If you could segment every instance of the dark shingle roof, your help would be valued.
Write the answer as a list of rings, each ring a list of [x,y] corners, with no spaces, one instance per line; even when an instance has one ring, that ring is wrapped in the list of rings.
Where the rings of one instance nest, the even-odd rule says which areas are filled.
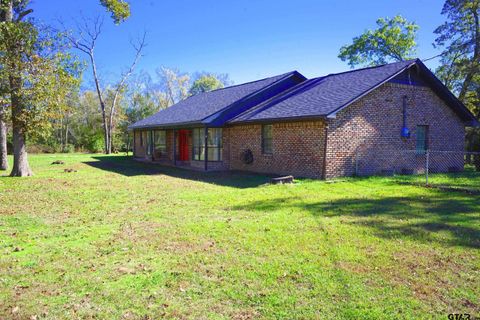
[[[165,126],[177,124],[195,123],[199,123],[206,118],[226,108],[232,104],[269,86],[278,81],[289,77],[298,72],[291,72],[264,79],[238,85],[232,86],[203,93],[192,96],[178,103],[151,116],[141,120],[128,127],[130,129],[146,127]]]
[[[435,76],[420,60],[416,59],[329,75],[308,80],[296,71],[252,82],[213,91],[193,96],[136,123],[130,126],[129,129],[155,127],[177,126],[183,124],[221,126],[227,123],[252,122],[307,118],[334,116],[336,113],[383,84],[415,65],[417,69],[417,75],[426,81],[435,92],[465,121],[466,125],[479,125],[473,115]]]
[[[295,118],[319,116],[327,116],[348,105],[359,97],[372,90],[392,77],[398,74],[410,66],[415,64],[416,60],[410,60],[408,61],[395,63],[374,67],[349,71],[344,73],[334,74],[308,80],[299,84],[295,87],[255,107],[250,109],[229,122],[261,121],[270,119]]]

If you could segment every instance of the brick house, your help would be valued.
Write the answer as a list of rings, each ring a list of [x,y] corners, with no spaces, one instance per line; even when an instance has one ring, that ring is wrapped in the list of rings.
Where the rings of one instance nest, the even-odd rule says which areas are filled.
[[[208,171],[219,170],[239,170],[272,174],[290,174],[301,177],[328,178],[356,174],[357,158],[360,153],[368,174],[378,174],[385,170],[410,170],[411,160],[403,160],[396,156],[384,157],[379,156],[400,150],[417,150],[415,157],[422,156],[426,149],[464,152],[465,126],[475,126],[479,123],[468,110],[433,74],[421,61],[417,59],[308,79],[296,71],[260,80],[195,95],[130,126],[134,139],[134,157],[139,160]],[[449,157],[444,159],[444,171],[453,166],[463,170],[463,154],[460,159]]]

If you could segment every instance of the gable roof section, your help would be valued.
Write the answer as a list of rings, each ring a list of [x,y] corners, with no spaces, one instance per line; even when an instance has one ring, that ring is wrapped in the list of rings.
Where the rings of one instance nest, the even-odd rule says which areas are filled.
[[[258,121],[279,118],[287,119],[292,118],[313,117],[317,116],[322,117],[330,116],[347,106],[354,101],[400,73],[407,68],[416,62],[411,60],[381,66],[348,71],[336,74],[332,74],[322,77],[311,79],[298,85],[290,91],[280,95],[271,100],[248,111],[232,120],[232,122]]]
[[[242,105],[249,101],[255,105],[302,81],[307,79],[296,71],[287,73],[264,79],[211,91],[192,96],[166,109],[162,110],[151,116],[141,120],[129,126],[129,129],[160,127],[165,127],[179,125],[201,125],[210,124],[214,121],[216,125],[222,125],[222,116],[228,115],[230,110],[230,116],[232,117],[246,110]],[[264,93],[270,88],[276,89],[268,94]]]
[[[433,74],[421,61],[417,59],[350,71],[307,80],[269,100],[264,102],[232,119],[230,123],[267,121],[323,117],[333,117],[340,111],[359,99],[413,66],[418,66],[418,72],[424,77],[435,92],[446,101],[449,106],[464,120],[467,125],[474,125],[478,124],[473,116],[469,111]]]

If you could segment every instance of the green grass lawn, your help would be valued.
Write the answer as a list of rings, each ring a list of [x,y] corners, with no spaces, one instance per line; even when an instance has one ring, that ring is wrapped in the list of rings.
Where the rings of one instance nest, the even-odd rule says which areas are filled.
[[[72,155],[30,155],[35,176],[31,178],[0,178],[0,319],[77,319],[155,319],[164,318],[187,319],[306,319],[315,318],[388,319],[431,318],[446,319],[449,313],[468,313],[480,317],[480,196],[459,192],[450,192],[400,183],[394,178],[362,178],[330,183],[322,181],[301,180],[292,185],[266,185],[267,177],[243,174],[197,173],[137,163],[124,156]],[[64,160],[66,165],[50,165],[56,159]],[[79,172],[64,173],[63,168],[73,168]]]
[[[480,193],[480,173],[473,168],[473,166],[467,166],[463,172],[453,173],[441,173],[429,174],[428,179],[428,185],[435,187],[440,187],[464,190],[464,191],[471,192]],[[417,184],[422,185],[426,185],[426,178],[425,174],[420,174],[411,176],[405,175],[400,175],[395,177],[395,180],[401,183]]]

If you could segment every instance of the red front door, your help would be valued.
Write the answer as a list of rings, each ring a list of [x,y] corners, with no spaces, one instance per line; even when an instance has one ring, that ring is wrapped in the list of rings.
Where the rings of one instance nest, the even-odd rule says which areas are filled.
[[[188,151],[188,130],[179,130],[179,160],[182,161],[187,161],[189,160]]]

